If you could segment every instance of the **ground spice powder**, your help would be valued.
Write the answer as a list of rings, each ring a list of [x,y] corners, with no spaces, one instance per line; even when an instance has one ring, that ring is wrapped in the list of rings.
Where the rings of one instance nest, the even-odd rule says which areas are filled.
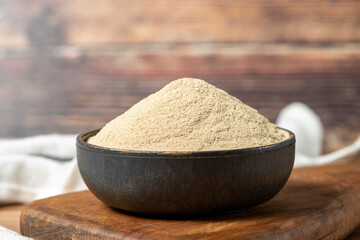
[[[288,133],[278,128],[256,110],[245,104],[238,99],[202,80],[189,78],[183,78],[170,83],[159,91],[149,96],[136,104],[127,111],[104,126],[98,134],[87,141],[91,144],[114,149],[132,150],[163,151],[198,151],[223,150],[255,147],[277,143],[289,137]]]

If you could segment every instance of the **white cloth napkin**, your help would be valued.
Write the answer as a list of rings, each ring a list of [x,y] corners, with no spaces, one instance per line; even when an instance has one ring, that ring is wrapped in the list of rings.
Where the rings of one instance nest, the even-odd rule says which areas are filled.
[[[32,238],[25,237],[15,232],[1,226],[0,227],[0,240],[31,240]]]
[[[75,135],[62,135],[52,134],[12,140],[0,140],[0,203],[25,202],[73,191],[86,189],[78,170],[75,155]],[[360,138],[352,145],[330,154],[320,156],[323,145],[323,127],[319,118],[312,110],[302,103],[292,103],[284,108],[280,113],[277,121],[277,125],[290,130],[294,132],[296,136],[296,148],[295,167],[327,164],[345,161],[349,161],[359,154],[360,146]],[[28,239],[0,226],[0,239]],[[67,161],[60,161],[52,159],[62,159],[67,158],[73,160]]]
[[[28,202],[33,200],[56,195],[67,192],[87,189],[82,180],[78,170],[75,155],[76,155],[75,148],[76,135],[62,135],[52,134],[50,135],[45,135],[12,140],[0,140],[0,203]],[[54,159],[66,159],[64,158],[73,159],[69,161],[60,161]]]

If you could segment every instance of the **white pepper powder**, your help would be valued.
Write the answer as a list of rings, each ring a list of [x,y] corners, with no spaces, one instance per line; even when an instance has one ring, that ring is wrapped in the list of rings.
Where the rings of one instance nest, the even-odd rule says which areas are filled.
[[[198,151],[225,150],[254,147],[272,144],[282,141],[289,137],[288,133],[278,128],[256,110],[218,88],[199,79],[183,78],[170,83],[159,91],[149,96],[136,104],[127,111],[104,126],[98,134],[87,141],[91,144],[114,149],[131,150],[164,151]]]

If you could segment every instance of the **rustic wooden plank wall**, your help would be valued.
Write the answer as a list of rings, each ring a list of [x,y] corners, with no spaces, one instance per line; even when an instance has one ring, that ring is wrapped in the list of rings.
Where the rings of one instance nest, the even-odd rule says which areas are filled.
[[[260,1],[200,0],[196,1],[148,0],[60,1],[42,0],[29,3],[25,0],[0,0],[0,137],[18,137],[51,132],[72,133],[100,127],[106,122],[124,111],[140,99],[157,90],[170,81],[183,76],[200,77],[222,88],[258,109],[271,120],[275,120],[280,109],[292,101],[301,101],[310,105],[320,116],[326,126],[326,146],[329,151],[349,143],[360,134],[360,3],[354,0],[335,1],[327,0],[294,2],[290,0]]]
[[[333,42],[356,41],[360,40],[360,9],[358,0],[345,0],[341,1],[325,0],[304,0],[300,2],[295,2],[291,0],[256,1],[248,0],[180,0],[105,0],[101,1],[91,0],[65,0],[61,1],[49,0],[34,1],[30,3],[26,0],[1,0],[3,20],[0,29],[1,41],[2,45],[26,45],[30,39],[35,44],[56,44],[64,42],[74,44],[97,44],[163,42],[282,42],[290,41],[299,42]],[[39,42],[39,38],[43,38],[47,42]]]

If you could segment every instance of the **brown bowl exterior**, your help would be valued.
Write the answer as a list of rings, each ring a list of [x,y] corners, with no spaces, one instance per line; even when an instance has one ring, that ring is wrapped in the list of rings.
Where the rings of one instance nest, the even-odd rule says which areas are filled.
[[[100,147],[86,143],[88,138],[96,134],[98,130],[79,135],[77,139],[77,156],[78,166],[83,179],[91,192],[102,201],[110,206],[135,213],[157,215],[188,215],[237,210],[251,207],[266,202],[272,198],[280,191],[287,181],[293,168],[295,149],[295,135],[289,131],[290,137],[285,141],[272,145],[254,148],[221,151],[173,152],[120,151]]]

